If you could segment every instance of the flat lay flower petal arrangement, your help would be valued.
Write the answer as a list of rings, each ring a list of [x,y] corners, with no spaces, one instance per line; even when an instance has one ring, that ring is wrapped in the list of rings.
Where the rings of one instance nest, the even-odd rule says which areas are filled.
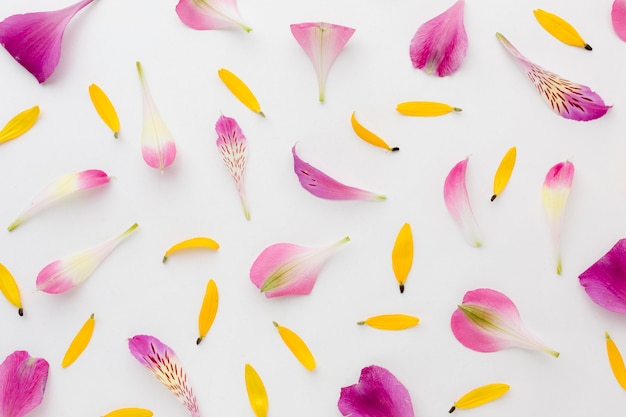
[[[621,413],[626,386],[626,321],[626,142],[621,111],[626,85],[622,72],[626,48],[626,1],[508,2],[461,0],[384,4],[376,1],[248,4],[242,0],[116,1],[6,0],[0,7],[0,92],[1,219],[7,229],[0,238],[0,317],[0,417],[192,415],[408,417],[462,413],[485,416],[589,416]]]

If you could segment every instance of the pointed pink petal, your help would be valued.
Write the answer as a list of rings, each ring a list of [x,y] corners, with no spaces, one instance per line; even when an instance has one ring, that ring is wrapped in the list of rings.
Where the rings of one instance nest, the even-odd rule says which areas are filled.
[[[292,148],[292,153],[294,160],[294,170],[303,188],[318,197],[333,200],[358,200],[375,201],[386,200],[385,196],[368,191],[346,185],[337,181],[318,169],[299,158],[296,152],[295,144]]]
[[[464,0],[457,0],[455,4],[443,13],[425,23],[419,28],[411,41],[410,50],[410,55],[413,66],[429,73],[433,73],[441,77],[451,75],[460,67],[466,55],[468,44],[468,40],[464,25]]]
[[[612,23],[614,30],[620,39],[626,42],[626,0],[614,0],[611,13]]]
[[[557,259],[557,273],[560,274],[562,270],[560,249],[561,219],[570,191],[572,184],[574,172],[574,165],[568,161],[558,163],[551,168],[546,175],[542,189],[542,200],[548,216],[548,220],[555,252]]]
[[[52,294],[56,294],[64,292],[86,281],[97,268],[112,252],[118,245],[138,227],[137,222],[120,235],[105,241],[91,248],[84,251],[55,261],[45,266],[39,273],[36,279],[37,290]]]
[[[339,25],[320,22],[310,22],[290,25],[291,31],[293,35],[305,52],[314,66],[318,80],[319,92],[319,101],[324,101],[326,79],[329,71],[335,60],[355,31],[355,29]]]
[[[358,417],[415,417],[409,392],[403,384],[388,370],[379,366],[372,365],[362,369],[358,384],[346,387],[342,387],[338,404],[339,410],[343,416]]]
[[[446,178],[444,185],[444,200],[449,212],[461,230],[465,238],[470,245],[477,247],[482,245],[479,229],[471,207],[466,185],[466,171],[469,158],[466,158],[455,165]]]
[[[451,328],[454,335],[460,343],[470,349],[480,352],[493,352],[512,347],[517,347],[534,350],[543,350],[558,358],[558,353],[546,347],[529,332],[522,321],[515,305],[507,296],[497,291],[485,288],[466,292],[463,302],[453,314],[451,320]]]
[[[35,76],[40,83],[46,81],[53,73],[60,59],[62,40],[66,26],[79,11],[94,0],[83,0],[71,6],[55,11],[20,14],[11,16],[0,22],[0,44],[12,55],[14,59]]]
[[[218,120],[215,127],[218,136],[216,144],[221,153],[222,159],[232,176],[236,184],[237,189],[246,218],[250,220],[250,215],[247,207],[243,177],[244,177],[247,154],[247,140],[236,121],[232,118],[221,116]]]
[[[612,107],[606,105],[601,97],[587,86],[575,83],[565,79],[533,63],[526,58],[500,33],[496,33],[496,37],[510,54],[514,56],[545,101],[550,105],[554,112],[567,119],[582,121],[594,120],[603,116]]]
[[[310,293],[321,269],[328,258],[337,247],[349,241],[347,237],[327,247],[315,248],[286,243],[282,243],[269,246],[256,258],[250,270],[250,281],[269,298],[287,295],[305,295]]]
[[[604,308],[610,311],[622,314],[626,314],[626,239],[621,239],[601,258],[579,275],[579,281],[592,301]]]
[[[240,17],[237,5],[236,0],[180,0],[176,7],[176,12],[183,23],[191,28],[199,30],[224,29],[234,27],[240,27],[247,32],[251,32],[251,28],[243,24]]]
[[[31,357],[27,351],[15,351],[6,358],[0,366],[0,415],[3,417],[22,417],[27,414],[41,403],[44,394],[48,376],[49,366],[48,362],[44,359]]]
[[[129,349],[131,353],[139,362],[150,370],[160,382],[164,384],[185,406],[190,412],[192,417],[199,417],[200,415],[196,398],[190,385],[188,385],[187,376],[177,356],[173,350],[155,337],[147,335],[137,335],[129,339]]]

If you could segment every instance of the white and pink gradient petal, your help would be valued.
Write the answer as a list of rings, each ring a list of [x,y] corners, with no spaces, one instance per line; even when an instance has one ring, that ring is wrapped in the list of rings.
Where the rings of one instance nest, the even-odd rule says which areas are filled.
[[[237,5],[236,0],[180,0],[176,7],[176,12],[183,23],[192,28],[198,30],[209,30],[226,29],[234,27],[239,27],[247,32],[252,30],[249,26],[245,25],[241,20]]]
[[[215,128],[218,137],[216,141],[216,145],[219,150],[223,161],[225,165],[234,179],[240,200],[246,219],[250,221],[250,213],[248,208],[245,190],[244,179],[247,156],[247,140],[236,120],[225,116],[221,116],[216,123]]]
[[[458,226],[467,242],[474,247],[478,247],[482,246],[480,231],[471,206],[466,185],[466,173],[469,156],[455,165],[449,173],[445,180],[444,187],[444,198],[447,209]]]

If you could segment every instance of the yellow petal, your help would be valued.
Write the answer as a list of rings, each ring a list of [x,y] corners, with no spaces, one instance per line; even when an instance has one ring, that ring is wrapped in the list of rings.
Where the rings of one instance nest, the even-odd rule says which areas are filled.
[[[100,87],[95,84],[91,84],[89,87],[89,91],[90,97],[97,112],[106,125],[113,131],[115,139],[118,138],[120,127],[119,119],[116,111],[113,105],[107,96]]]
[[[61,364],[63,368],[65,368],[72,364],[82,353],[89,343],[93,333],[95,325],[95,321],[94,314],[92,314],[84,324],[72,341],[66,352]]]
[[[391,147],[382,139],[378,136],[361,125],[357,120],[355,116],[355,112],[353,112],[351,118],[351,122],[353,129],[357,136],[364,140],[366,142],[378,147],[385,149],[389,151],[397,151],[400,149],[396,147]]]
[[[219,300],[217,287],[214,280],[210,279],[207,284],[205,293],[198,319],[199,336],[196,343],[199,344],[209,331],[215,319],[217,312]]]
[[[399,284],[400,293],[404,293],[404,285],[412,265],[414,252],[413,240],[411,228],[409,224],[405,223],[400,230],[396,238],[392,253],[392,265],[395,276]]]
[[[112,411],[104,416],[102,417],[149,417],[153,416],[153,412],[147,409],[139,408],[123,408]]]
[[[440,116],[449,113],[453,111],[458,112],[462,112],[462,109],[442,103],[421,101],[416,101],[414,102],[406,102],[398,104],[396,110],[403,115],[428,117],[433,116]]]
[[[245,364],[245,380],[249,401],[254,414],[258,417],[266,417],[268,409],[268,399],[265,387],[260,377],[254,368],[249,364]]]
[[[23,311],[19,289],[15,280],[11,273],[9,271],[4,265],[0,263],[0,290],[9,302],[13,305],[18,308],[18,313],[21,317],[23,315]]]
[[[587,44],[572,25],[557,15],[547,12],[541,9],[536,9],[533,13],[539,23],[546,31],[557,39],[566,44],[584,48],[588,50],[592,50],[591,46]]]
[[[494,177],[493,190],[493,194],[490,201],[494,201],[497,196],[503,191],[507,184],[509,180],[516,162],[516,147],[511,147],[506,153],[501,161],[499,166],[496,172]]]
[[[167,250],[163,258],[162,262],[165,263],[170,255],[175,252],[185,249],[198,248],[204,248],[216,250],[219,249],[219,244],[214,240],[210,238],[206,237],[196,237],[194,238],[188,239],[180,242],[174,245]]]
[[[619,350],[616,345],[610,337],[608,333],[609,332],[605,332],[606,342],[606,347],[610,365],[613,373],[617,381],[623,389],[626,389],[626,368],[621,354]]]
[[[18,114],[9,121],[0,132],[0,144],[16,138],[27,132],[35,123],[39,115],[40,111],[39,106],[35,106]]]
[[[367,325],[374,328],[384,330],[402,330],[416,326],[419,322],[419,318],[402,314],[390,314],[386,315],[373,316],[356,324],[360,325]]]
[[[307,370],[312,371],[316,366],[315,360],[311,352],[305,343],[295,332],[285,327],[281,326],[277,323],[273,322],[277,329],[283,341],[291,351],[293,354]]]
[[[264,117],[265,117],[264,113],[262,112],[258,101],[247,85],[233,73],[226,69],[223,68],[218,71],[218,75],[223,82],[236,98],[244,104],[248,108]]]
[[[459,400],[455,402],[453,407],[448,411],[451,413],[457,408],[470,408],[479,406],[496,399],[505,394],[510,389],[509,385],[502,383],[493,383],[495,384],[490,384],[474,389],[462,396]]]

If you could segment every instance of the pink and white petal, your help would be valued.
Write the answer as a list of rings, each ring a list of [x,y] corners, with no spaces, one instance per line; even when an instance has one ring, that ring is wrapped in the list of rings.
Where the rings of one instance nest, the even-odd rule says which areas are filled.
[[[27,351],[15,351],[6,358],[0,366],[0,414],[4,417],[22,417],[29,413],[42,402],[46,386],[48,376],[49,366],[48,362],[42,358],[33,358]]]
[[[495,334],[486,332],[470,320],[459,307],[453,314],[451,320],[451,328],[454,335],[461,344],[470,349],[480,352],[494,352],[511,347],[511,343]]]
[[[612,21],[612,25],[614,30],[620,39],[626,42],[626,0],[614,0],[612,7],[611,15]]]
[[[176,12],[183,23],[192,28],[198,30],[227,29],[233,27],[240,27],[247,32],[251,32],[251,28],[242,23],[237,6],[236,0],[180,0],[176,7]]]
[[[288,243],[278,243],[270,246],[264,249],[254,262],[250,271],[250,278],[252,282],[257,288],[261,289],[270,275],[271,276],[273,272],[292,259],[303,256],[311,252],[312,248]]]
[[[234,179],[246,219],[251,219],[247,205],[245,193],[244,178],[247,156],[247,140],[241,129],[235,119],[224,116],[221,116],[218,120],[215,127],[218,136],[216,144],[221,154],[223,162],[228,169]]]
[[[458,0],[448,10],[423,24],[418,30],[411,41],[410,50],[410,55],[413,66],[429,73],[433,73],[441,77],[453,74],[461,65],[467,53],[468,41],[463,19],[464,9],[464,0]]]
[[[475,218],[471,207],[466,185],[466,171],[469,158],[466,158],[455,165],[449,173],[444,182],[444,201],[449,212],[461,230],[463,235],[468,243],[474,247],[478,247],[482,246],[479,228]]]

